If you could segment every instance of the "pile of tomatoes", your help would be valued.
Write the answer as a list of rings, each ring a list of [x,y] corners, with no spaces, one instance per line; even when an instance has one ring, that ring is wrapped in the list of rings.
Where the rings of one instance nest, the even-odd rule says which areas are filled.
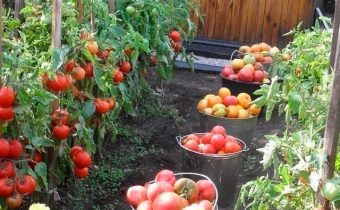
[[[188,178],[181,178],[177,179],[174,173],[169,170],[162,170],[156,174],[155,183],[148,183],[144,186],[139,185],[130,187],[127,191],[127,199],[130,205],[131,205],[138,210],[187,210],[191,209],[202,210],[213,210],[213,203],[216,198],[216,189],[214,185],[211,181],[204,179],[196,181]]]
[[[197,152],[204,154],[228,154],[240,152],[242,149],[242,147],[236,139],[232,136],[227,134],[226,129],[222,126],[218,125],[213,127],[209,133],[201,134],[191,134],[185,137],[181,142],[183,146],[189,150]]]
[[[81,179],[87,177],[89,174],[89,168],[91,165],[92,164],[92,160],[90,154],[81,147],[79,146],[73,146],[70,152],[70,156],[73,161],[75,165],[74,170],[74,174],[77,178]]]
[[[23,152],[23,145],[17,140],[11,140],[11,141],[4,139],[0,139],[0,196],[6,199],[7,205],[11,208],[16,208],[22,205],[24,195],[30,196],[36,189],[37,185],[36,180],[32,176],[28,175],[18,175],[14,161],[20,157]]]
[[[10,121],[14,118],[15,114],[14,110],[13,109],[13,105],[15,101],[15,94],[14,90],[10,87],[3,87],[1,88],[0,89],[0,122],[3,121],[3,122]]]

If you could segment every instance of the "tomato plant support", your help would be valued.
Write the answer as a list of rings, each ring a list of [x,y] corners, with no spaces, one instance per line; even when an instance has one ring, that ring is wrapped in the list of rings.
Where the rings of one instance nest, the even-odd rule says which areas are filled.
[[[84,5],[83,0],[77,0],[77,8],[78,14],[77,18],[79,23],[82,23],[84,19]]]
[[[15,18],[20,20],[21,21],[22,21],[23,17],[20,13],[21,10],[23,10],[21,9],[25,7],[25,1],[23,0],[15,0],[15,11],[14,16]]]
[[[334,15],[334,19],[333,34],[332,42],[335,43],[336,43],[337,40],[339,35],[340,16],[340,12],[337,11],[340,11],[340,1],[336,1],[335,4],[335,11],[336,11]],[[331,70],[333,71],[335,67],[335,59],[337,47],[335,44],[333,44],[331,49],[330,64]]]
[[[113,14],[115,11],[115,1],[113,0],[108,0],[109,12]]]
[[[340,37],[338,36],[336,41],[333,40],[333,47],[335,46],[336,52],[335,50],[335,55],[334,76],[332,84],[330,104],[328,112],[327,124],[325,132],[324,145],[323,149],[325,154],[327,158],[327,162],[323,163],[322,180],[325,181],[333,177],[334,176],[335,164],[339,142],[340,134]],[[323,202],[324,209],[326,210],[330,209],[328,201],[324,201],[323,199],[319,199],[319,201]],[[335,17],[340,14],[339,1],[337,9],[335,13]],[[339,24],[333,28],[338,28],[338,32],[334,31],[334,35],[339,32]]]

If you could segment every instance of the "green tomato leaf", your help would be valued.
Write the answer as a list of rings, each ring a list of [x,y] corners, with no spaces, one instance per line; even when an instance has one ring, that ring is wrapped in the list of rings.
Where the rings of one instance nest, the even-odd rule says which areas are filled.
[[[89,101],[85,102],[85,103],[82,109],[83,116],[86,118],[90,118],[94,113],[96,109],[95,105],[92,101]]]
[[[288,95],[288,103],[290,110],[291,108],[292,114],[296,114],[298,112],[300,105],[302,101],[302,97],[301,96],[298,92],[294,90],[295,91],[290,91],[290,93]]]

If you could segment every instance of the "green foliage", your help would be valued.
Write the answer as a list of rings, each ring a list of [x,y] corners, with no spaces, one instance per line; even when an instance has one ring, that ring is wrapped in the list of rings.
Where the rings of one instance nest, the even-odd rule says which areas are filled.
[[[266,176],[245,184],[242,188],[236,209],[246,205],[248,209],[312,209],[316,203],[315,198],[321,179],[321,168],[326,158],[323,153],[323,133],[326,123],[329,100],[329,91],[332,75],[329,69],[329,56],[331,44],[331,34],[316,27],[307,31],[294,30],[294,39],[283,51],[290,52],[293,56],[292,61],[275,63],[272,69],[283,71],[278,75],[283,79],[283,83],[278,81],[278,77],[274,78],[272,84],[263,86],[254,93],[260,96],[254,103],[267,106],[266,115],[267,121],[271,118],[274,108],[277,107],[280,115],[285,113],[286,129],[282,137],[274,136],[266,136],[268,142],[265,147],[257,150],[263,153],[263,168],[273,167],[274,171],[274,177]],[[302,72],[295,71],[298,67]]]

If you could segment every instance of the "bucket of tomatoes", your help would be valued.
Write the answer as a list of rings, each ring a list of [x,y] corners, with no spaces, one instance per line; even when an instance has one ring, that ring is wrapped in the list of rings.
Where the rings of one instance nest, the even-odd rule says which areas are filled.
[[[202,174],[189,172],[187,173],[174,173],[173,171],[165,169],[158,172],[156,175],[154,180],[149,182],[144,185],[138,185],[129,187],[126,193],[127,200],[133,210],[218,210],[217,202],[218,198],[218,192],[216,187],[212,180],[207,176]]]
[[[210,132],[204,133],[195,133],[187,135],[181,137],[177,137],[177,142],[182,151],[182,158],[183,170],[188,170],[203,174],[211,178],[212,181],[216,184],[218,192],[220,198],[224,198],[218,200],[218,206],[221,208],[225,208],[233,202],[235,196],[239,174],[240,167],[242,163],[242,154],[248,150],[247,145],[242,140],[238,139],[233,136],[228,134],[224,127],[217,125]]]

